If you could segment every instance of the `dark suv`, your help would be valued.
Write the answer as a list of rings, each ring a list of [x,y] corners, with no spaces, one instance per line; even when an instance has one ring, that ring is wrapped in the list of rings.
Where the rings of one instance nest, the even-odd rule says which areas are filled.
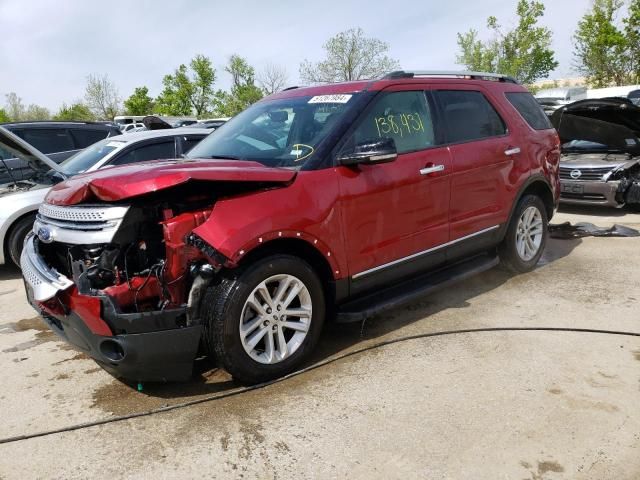
[[[116,124],[92,122],[69,122],[39,121],[37,122],[26,122],[4,123],[0,125],[18,136],[58,164],[75,153],[104,138],[122,134]],[[6,183],[13,180],[22,180],[24,175],[31,172],[27,164],[21,160],[12,157],[7,152],[0,151],[0,156],[4,161],[5,165],[0,165],[0,184]]]
[[[507,77],[485,73],[399,72],[378,79],[285,90],[256,103],[202,141],[184,159],[150,162],[113,168],[75,177],[53,187],[39,211],[33,234],[26,240],[21,263],[29,300],[56,333],[83,350],[111,373],[136,381],[188,379],[196,356],[210,355],[237,379],[251,384],[289,373],[304,361],[317,343],[324,320],[356,321],[496,265],[500,261],[516,273],[533,270],[544,249],[548,222],[559,200],[559,138],[530,92]]]

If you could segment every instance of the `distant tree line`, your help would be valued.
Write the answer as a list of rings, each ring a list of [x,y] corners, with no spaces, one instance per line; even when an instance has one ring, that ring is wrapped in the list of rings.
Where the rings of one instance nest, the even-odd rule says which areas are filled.
[[[39,120],[110,120],[118,114],[139,115],[156,114],[174,116],[195,116],[200,117],[233,116],[263,97],[281,91],[288,83],[288,72],[283,66],[268,64],[259,74],[241,55],[230,55],[224,71],[232,80],[229,90],[216,89],[218,74],[209,56],[197,55],[187,64],[182,64],[162,78],[163,89],[154,99],[147,86],[136,87],[131,95],[123,100],[117,88],[107,75],[92,74],[88,76],[83,98],[62,106],[54,115],[46,108],[33,104],[25,105],[16,93],[6,94],[4,108],[0,108],[0,121]],[[540,24],[545,12],[543,0],[516,0],[516,22],[501,23],[494,15],[488,17],[484,34],[474,29],[458,34],[458,51],[456,62],[471,70],[494,72],[509,75],[527,86],[548,77],[559,65],[552,47],[553,34],[550,29]],[[573,37],[574,51],[574,69],[585,76],[588,84],[595,87],[640,83],[640,0],[592,0],[591,6],[579,21]],[[324,44],[325,58],[318,61],[303,60],[299,67],[299,77],[304,84],[314,84],[375,78],[400,67],[399,62],[390,55],[390,45],[376,38],[367,37],[361,28],[353,28],[334,35]],[[504,24],[515,25],[505,29]]]

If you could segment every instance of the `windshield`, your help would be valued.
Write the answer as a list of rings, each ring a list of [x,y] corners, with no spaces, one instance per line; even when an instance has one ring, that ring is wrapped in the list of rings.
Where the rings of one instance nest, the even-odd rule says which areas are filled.
[[[596,151],[598,150],[607,151],[610,149],[607,145],[597,142],[590,141],[586,140],[572,140],[561,145],[563,150],[580,151]]]
[[[306,96],[259,102],[232,119],[206,138],[189,152],[186,158],[226,158],[256,161],[268,166],[300,168],[317,150],[318,146],[338,122],[339,118],[345,113],[349,105],[354,103],[356,94]]]
[[[113,151],[120,145],[125,143],[109,138],[108,138],[92,145],[70,157],[60,164],[64,172],[69,175],[74,175],[86,171]]]

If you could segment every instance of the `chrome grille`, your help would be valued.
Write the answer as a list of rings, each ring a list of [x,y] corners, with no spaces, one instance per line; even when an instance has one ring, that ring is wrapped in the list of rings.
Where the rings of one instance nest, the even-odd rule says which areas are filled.
[[[73,222],[95,222],[104,221],[122,218],[128,209],[128,207],[113,206],[67,207],[56,206],[47,204],[42,204],[39,208],[39,212],[42,216],[57,220]]]
[[[129,208],[128,206],[111,206],[107,205],[93,206],[58,206],[46,204],[42,204],[39,209],[33,229],[34,233],[38,235],[42,241],[47,242],[55,241],[72,244],[94,244],[111,242],[116,232],[123,220]]]
[[[613,170],[617,166],[595,167],[579,167],[581,168],[565,167],[560,166],[559,173],[560,179],[576,181],[602,181],[602,176]],[[577,178],[572,178],[570,173],[574,171],[580,171],[581,175]]]

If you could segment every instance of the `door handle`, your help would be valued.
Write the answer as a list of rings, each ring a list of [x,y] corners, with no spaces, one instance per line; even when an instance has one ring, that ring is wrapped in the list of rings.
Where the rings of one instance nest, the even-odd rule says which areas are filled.
[[[421,175],[427,175],[445,170],[445,165],[440,164],[442,165],[435,165],[429,166],[424,168],[419,171]]]
[[[521,149],[518,147],[513,147],[506,150],[504,151],[505,155],[510,156],[512,156],[521,153]]]

